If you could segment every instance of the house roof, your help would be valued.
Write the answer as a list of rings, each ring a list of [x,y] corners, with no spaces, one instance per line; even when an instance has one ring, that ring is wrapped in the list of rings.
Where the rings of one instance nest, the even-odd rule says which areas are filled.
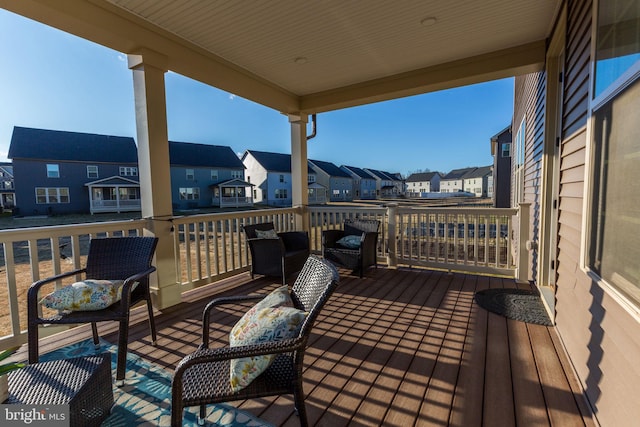
[[[137,148],[133,138],[116,136],[53,130],[20,127],[16,126],[13,131],[8,156],[12,159],[22,159],[68,161],[78,161],[108,163],[137,163]]]
[[[169,148],[170,164],[173,166],[197,166],[204,167],[237,168],[244,169],[244,165],[231,148],[227,146],[209,145],[205,144],[169,141]]]
[[[359,177],[363,179],[374,179],[371,175],[364,170],[358,167],[342,165],[341,168],[346,169],[347,169]]]
[[[423,172],[421,173],[414,173],[412,174],[408,177],[406,179],[407,182],[422,182],[431,181],[431,180],[436,174],[440,175],[439,174],[438,172]]]
[[[466,176],[465,175],[472,171],[476,169],[475,167],[471,167],[469,168],[455,169],[446,174],[442,179],[445,180],[457,180],[462,179]]]
[[[330,176],[335,177],[339,177],[352,178],[351,175],[344,171],[334,164],[330,162],[309,159],[308,162],[312,165],[325,172]]]
[[[259,164],[263,166],[267,171],[291,173],[291,154],[286,154],[253,150],[246,150],[242,157],[242,161],[246,158],[247,154],[251,154]],[[316,174],[309,166],[308,168],[308,173]]]
[[[374,178],[378,178],[382,180],[393,180],[393,181],[397,180],[397,178],[389,175],[386,173],[382,171],[368,168],[365,168],[365,171],[369,172]]]
[[[69,0],[62,2],[32,2],[3,0],[3,8],[126,54],[139,55],[141,46],[153,53],[158,66],[286,113],[322,112],[538,71],[542,69],[545,59],[545,45],[561,8],[562,0],[490,0],[475,8],[468,2],[438,2],[419,0],[404,0],[400,8],[396,2],[380,0],[368,2],[363,14],[363,3],[328,0],[320,2],[302,2],[291,0],[255,3],[250,1],[222,2],[177,2],[173,0],[136,1],[132,0]]]
[[[108,177],[85,183],[84,186],[90,187],[97,186],[117,186],[136,187],[140,186],[139,182],[134,179],[131,179],[127,177],[115,176]]]
[[[210,188],[221,187],[247,187],[249,186],[254,187],[255,185],[243,180],[235,178],[231,179],[222,180],[209,185]]]
[[[464,175],[463,179],[478,178],[483,177],[492,173],[492,166],[485,166],[483,167],[478,167]]]

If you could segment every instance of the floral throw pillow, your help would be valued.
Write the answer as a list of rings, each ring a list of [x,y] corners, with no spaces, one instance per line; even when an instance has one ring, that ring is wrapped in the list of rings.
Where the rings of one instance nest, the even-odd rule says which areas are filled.
[[[259,309],[248,316],[249,312],[241,319],[242,327],[235,327],[230,335],[230,346],[239,346],[275,341],[279,341],[297,336],[307,313],[293,307],[280,306],[280,307]],[[276,355],[260,355],[262,356],[249,357],[231,360],[230,369],[230,383],[233,391],[238,392],[248,385],[271,365]]]
[[[94,311],[103,309],[113,304],[121,299],[122,289],[124,282],[121,280],[103,280],[87,279],[61,288],[43,297],[39,303],[50,309],[69,311]],[[133,285],[134,290],[137,283]]]
[[[278,239],[279,237],[274,229],[269,229],[271,230],[255,230],[256,236],[257,238],[268,239]]]
[[[353,249],[357,249],[360,247],[361,243],[362,236],[360,235],[347,235],[338,240],[337,243],[347,248]]]

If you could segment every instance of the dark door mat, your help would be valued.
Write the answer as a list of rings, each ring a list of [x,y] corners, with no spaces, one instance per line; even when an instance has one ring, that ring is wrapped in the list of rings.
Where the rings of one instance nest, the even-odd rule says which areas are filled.
[[[545,308],[537,291],[518,289],[486,289],[475,293],[475,300],[479,306],[489,311],[506,317],[510,319],[547,326],[553,326]]]

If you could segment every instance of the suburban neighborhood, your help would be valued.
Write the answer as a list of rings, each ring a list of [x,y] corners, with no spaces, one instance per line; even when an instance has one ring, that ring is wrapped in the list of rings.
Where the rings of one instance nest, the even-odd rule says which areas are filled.
[[[17,216],[59,215],[73,213],[135,212],[141,210],[140,190],[136,144],[134,138],[22,127],[15,126],[8,155],[12,162],[0,165],[2,184],[0,191],[2,207]],[[175,211],[187,212],[203,208],[232,208],[241,209],[258,205],[279,207],[292,206],[291,155],[247,149],[239,158],[230,147],[187,142],[169,141],[172,205]],[[307,172],[309,203],[313,205],[363,200],[443,198],[459,195],[488,199],[509,196],[509,182],[494,190],[495,165],[463,168],[447,172],[420,172],[404,177],[400,173],[378,170],[364,166],[337,165],[329,161],[309,159]],[[504,143],[498,157],[503,158],[510,141]]]

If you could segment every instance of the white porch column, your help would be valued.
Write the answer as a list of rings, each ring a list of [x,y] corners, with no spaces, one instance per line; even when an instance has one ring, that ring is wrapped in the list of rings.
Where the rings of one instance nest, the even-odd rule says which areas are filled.
[[[151,283],[155,306],[162,309],[181,302],[181,294],[176,272],[176,257],[171,229],[172,224],[169,220],[172,216],[170,169],[168,143],[164,73],[167,69],[167,57],[143,48],[139,54],[128,54],[128,64],[133,74],[137,135],[138,157],[142,211],[142,218],[150,218],[149,229],[144,232],[159,238],[154,264],[157,269],[157,283]]]
[[[288,115],[291,128],[291,155],[292,187],[292,206],[299,209],[300,213],[296,217],[296,230],[310,231],[308,212],[308,165],[306,127],[308,120],[308,114],[293,115]]]

